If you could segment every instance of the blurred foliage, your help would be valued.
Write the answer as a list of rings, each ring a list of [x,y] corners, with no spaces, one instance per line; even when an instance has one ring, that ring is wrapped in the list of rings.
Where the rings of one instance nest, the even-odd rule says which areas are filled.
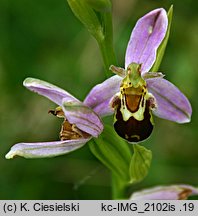
[[[48,110],[56,106],[44,98],[26,90],[22,85],[23,79],[29,76],[39,78],[55,84],[67,90],[82,100],[92,87],[105,79],[101,57],[96,42],[74,16],[65,0],[8,0],[0,0],[0,7],[0,97],[1,101],[0,110],[0,198],[5,199],[107,199],[111,197],[110,178],[108,170],[93,157],[89,150],[88,145],[77,151],[57,158],[30,160],[19,158],[7,161],[4,157],[12,145],[18,142],[29,142],[57,140],[61,122],[56,118],[48,114]],[[198,67],[197,55],[198,45],[198,2],[191,0],[122,0],[112,0],[114,16],[113,20],[114,28],[115,48],[119,66],[123,66],[125,51],[131,30],[138,18],[154,8],[163,7],[167,9],[173,4],[174,10],[172,29],[166,52],[160,70],[166,74],[166,78],[173,82],[185,93],[192,103],[193,114],[191,123],[182,125],[155,118],[155,129],[150,139],[143,144],[153,151],[153,159],[149,174],[144,181],[133,186],[129,192],[151,186],[165,184],[187,183],[198,186],[198,143],[198,115],[197,111],[198,103],[197,97]]]

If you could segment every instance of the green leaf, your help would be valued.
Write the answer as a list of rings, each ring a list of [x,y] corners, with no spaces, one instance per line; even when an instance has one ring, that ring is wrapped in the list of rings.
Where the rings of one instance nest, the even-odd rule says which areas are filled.
[[[159,47],[157,51],[157,53],[156,60],[150,71],[155,72],[157,72],[160,66],[162,59],[164,55],[167,43],[169,38],[171,26],[173,13],[173,6],[172,4],[167,14],[168,18],[168,24],[167,31],[165,37]]]
[[[139,182],[145,178],[148,173],[148,169],[149,170],[152,158],[152,152],[144,147],[140,145],[136,144],[133,145],[134,151],[134,155],[133,153],[132,159],[130,165],[130,179],[131,179],[130,183],[135,183]]]
[[[84,0],[84,2],[85,2],[91,6],[91,7],[97,11],[102,12],[110,12],[111,10],[111,6],[112,8],[111,3],[111,1],[109,0],[96,0],[98,1],[94,0]]]
[[[91,151],[105,166],[111,170],[111,172],[123,181],[128,183],[130,179],[129,174],[129,167],[132,155],[129,146],[127,142],[126,142],[117,135],[111,126],[106,125],[102,134],[97,139],[93,139],[89,142],[89,146]]]
[[[100,39],[98,38],[103,38],[103,32],[101,23],[96,13],[90,5],[88,4],[83,0],[67,0],[68,3],[71,9],[75,15],[84,25],[93,36],[98,40]]]
[[[110,0],[67,0],[68,3],[71,9],[75,15],[84,25],[95,39],[96,39],[100,49],[102,56],[105,68],[106,76],[109,77],[112,75],[109,70],[110,65],[116,65],[116,59],[113,44],[113,38],[112,15],[112,5]]]

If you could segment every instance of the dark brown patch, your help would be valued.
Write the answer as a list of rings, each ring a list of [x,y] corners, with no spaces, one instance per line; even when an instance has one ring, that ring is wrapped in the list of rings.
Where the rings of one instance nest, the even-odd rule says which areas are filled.
[[[115,131],[116,131],[118,135],[130,142],[137,142],[142,141],[149,137],[152,132],[153,128],[153,126],[150,120],[151,116],[150,112],[149,111],[149,105],[147,100],[146,105],[146,106],[144,114],[144,119],[141,121],[136,120],[134,117],[130,117],[129,120],[125,121],[123,119],[121,111],[120,113],[121,102],[120,104],[117,108],[117,110],[115,114],[116,116],[117,121],[114,124]]]
[[[111,107],[114,108],[116,108],[120,103],[120,98],[117,96],[115,96],[112,101],[111,103]]]

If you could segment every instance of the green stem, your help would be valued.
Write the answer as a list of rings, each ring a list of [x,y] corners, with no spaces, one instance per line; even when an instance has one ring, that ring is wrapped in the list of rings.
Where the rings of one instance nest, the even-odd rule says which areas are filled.
[[[109,67],[112,65],[117,65],[117,62],[114,50],[113,43],[113,33],[112,18],[112,14],[111,12],[107,12],[103,14],[102,15],[103,31],[102,37],[98,37],[97,39],[100,50],[102,56],[105,69],[106,75],[107,78],[111,76],[112,74],[112,72],[110,72]],[[112,199],[116,200],[117,199],[125,199],[127,198],[125,192],[127,187],[123,180],[119,178],[119,177],[112,173]]]
[[[112,199],[115,200],[127,199],[128,197],[126,195],[126,190],[128,186],[128,184],[124,183],[123,180],[122,180],[112,173]]]
[[[109,42],[108,44],[108,40],[104,40],[104,42],[99,43],[100,50],[102,55],[104,65],[107,78],[108,76],[109,78],[112,74],[109,69],[110,65],[116,65],[115,55],[114,52],[113,47]]]
[[[112,17],[111,12],[107,12],[102,15],[103,27],[103,32],[102,36],[97,39],[99,45],[100,51],[102,55],[104,65],[107,78],[108,76],[109,78],[112,74],[109,70],[110,65],[116,65],[116,59],[114,50],[113,45],[113,32],[112,21]]]

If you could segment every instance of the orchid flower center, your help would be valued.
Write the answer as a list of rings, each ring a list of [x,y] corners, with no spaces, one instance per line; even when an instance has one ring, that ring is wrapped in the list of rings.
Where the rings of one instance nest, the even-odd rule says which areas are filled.
[[[120,92],[115,95],[113,99],[111,104],[114,111],[114,127],[116,132],[123,138],[130,142],[137,142],[142,141],[149,137],[153,129],[154,122],[153,121],[152,114],[151,110],[155,107],[154,101],[154,97],[148,91],[146,85],[146,81],[142,78],[141,73],[141,64],[131,63],[127,68],[127,70],[121,69],[114,66],[112,68],[114,73],[122,73],[123,79],[120,86]]]
[[[61,141],[66,140],[71,140],[83,138],[87,138],[91,136],[90,135],[83,131],[78,128],[75,124],[71,124],[67,119],[61,107],[60,106],[53,110],[49,110],[48,114],[49,113],[50,113],[59,118],[63,118],[64,119],[61,127],[60,135],[60,139]]]

